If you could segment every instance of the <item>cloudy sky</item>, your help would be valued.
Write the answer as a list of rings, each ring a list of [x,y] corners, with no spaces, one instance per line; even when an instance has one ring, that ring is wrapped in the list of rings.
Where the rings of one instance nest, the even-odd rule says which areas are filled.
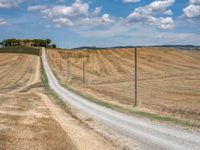
[[[0,40],[7,38],[50,38],[61,47],[69,48],[83,46],[114,46],[137,45],[147,45],[170,44],[191,44],[200,45],[200,0],[30,0],[0,0]]]

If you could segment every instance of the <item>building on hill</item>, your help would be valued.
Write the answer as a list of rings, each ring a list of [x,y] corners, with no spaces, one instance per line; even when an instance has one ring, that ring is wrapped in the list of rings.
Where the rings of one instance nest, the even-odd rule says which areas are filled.
[[[57,46],[54,44],[52,44],[50,39],[7,39],[3,41],[0,43],[4,43],[4,46],[27,46],[42,47],[50,47],[54,48]]]
[[[19,46],[34,46],[34,43],[31,41],[26,42],[22,40],[22,41],[19,42]]]

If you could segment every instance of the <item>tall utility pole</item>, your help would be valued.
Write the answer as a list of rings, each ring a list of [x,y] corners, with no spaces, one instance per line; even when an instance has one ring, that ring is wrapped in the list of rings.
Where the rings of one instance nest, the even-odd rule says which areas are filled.
[[[62,71],[62,60],[60,58],[60,74]]]
[[[83,88],[85,91],[85,61],[83,61]]]
[[[135,106],[140,106],[140,101],[138,99],[138,91],[137,86],[138,88],[138,81],[137,83],[138,78],[137,74],[138,76],[137,72],[138,74],[138,70],[137,66],[138,68],[137,61],[137,48],[135,48]]]
[[[70,74],[70,70],[69,57],[67,57],[67,74],[69,80]]]
[[[68,80],[69,82],[70,76],[70,70],[69,57],[67,57],[67,75],[65,85],[67,85]]]

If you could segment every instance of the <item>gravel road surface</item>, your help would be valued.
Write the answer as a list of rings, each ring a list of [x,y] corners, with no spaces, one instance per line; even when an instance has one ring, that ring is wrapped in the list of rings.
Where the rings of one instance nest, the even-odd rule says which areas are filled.
[[[180,127],[164,124],[153,122],[145,119],[127,115],[98,105],[91,102],[73,93],[60,85],[58,81],[54,75],[47,61],[46,55],[45,48],[42,48],[42,60],[45,72],[46,72],[50,86],[64,101],[85,114],[90,117],[107,126],[122,135],[131,138],[139,143],[140,149],[151,150],[200,150],[200,131],[193,131],[189,129],[184,129]]]

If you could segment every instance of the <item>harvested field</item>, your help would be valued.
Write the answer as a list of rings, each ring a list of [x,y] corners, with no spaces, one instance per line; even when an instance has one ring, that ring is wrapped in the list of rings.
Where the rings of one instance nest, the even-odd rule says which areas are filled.
[[[69,110],[63,111],[57,103],[57,99],[51,95],[45,95],[47,89],[44,89],[41,78],[41,65],[39,56],[20,54],[0,53],[0,128],[0,150],[49,150],[92,150],[97,149],[112,150],[116,149],[111,143],[100,136],[90,129],[86,127],[73,117],[72,117],[70,113],[68,115]]]
[[[19,93],[18,91],[28,86],[36,83],[41,82],[40,75],[40,58],[36,56],[20,54],[5,54],[1,53],[0,56],[0,114],[1,121],[0,122],[0,150],[9,150],[13,149],[18,150],[36,149],[40,150],[49,149],[76,149],[71,140],[66,133],[61,127],[51,116],[51,112],[45,105],[42,98],[36,94],[32,93]]]
[[[11,92],[15,91],[34,83],[41,82],[40,77],[40,58],[36,56],[20,54],[2,54],[4,53],[0,54],[0,93]]]
[[[69,150],[73,149],[76,150],[76,148],[73,144],[71,140],[66,133],[56,121],[52,119],[50,110],[46,107],[42,99],[38,95],[34,94],[15,94],[7,96],[1,96],[0,101],[1,105],[0,106],[0,150],[9,150],[13,149],[18,150],[28,150],[26,149],[32,150],[36,149],[41,150],[47,149],[51,150],[60,149],[58,150],[65,149]]]
[[[142,102],[143,106],[149,109],[164,113],[174,114],[189,118],[200,120],[200,51],[187,51],[170,48],[140,48],[138,51],[138,74],[139,78],[138,85],[138,90],[139,94],[138,97]],[[134,49],[116,49],[112,50],[89,50],[67,51],[60,51],[48,50],[48,54],[51,65],[63,84],[73,87],[80,91],[84,92],[102,100],[121,105],[132,106],[134,103]],[[85,84],[86,88],[83,88],[83,60],[85,63]]]

